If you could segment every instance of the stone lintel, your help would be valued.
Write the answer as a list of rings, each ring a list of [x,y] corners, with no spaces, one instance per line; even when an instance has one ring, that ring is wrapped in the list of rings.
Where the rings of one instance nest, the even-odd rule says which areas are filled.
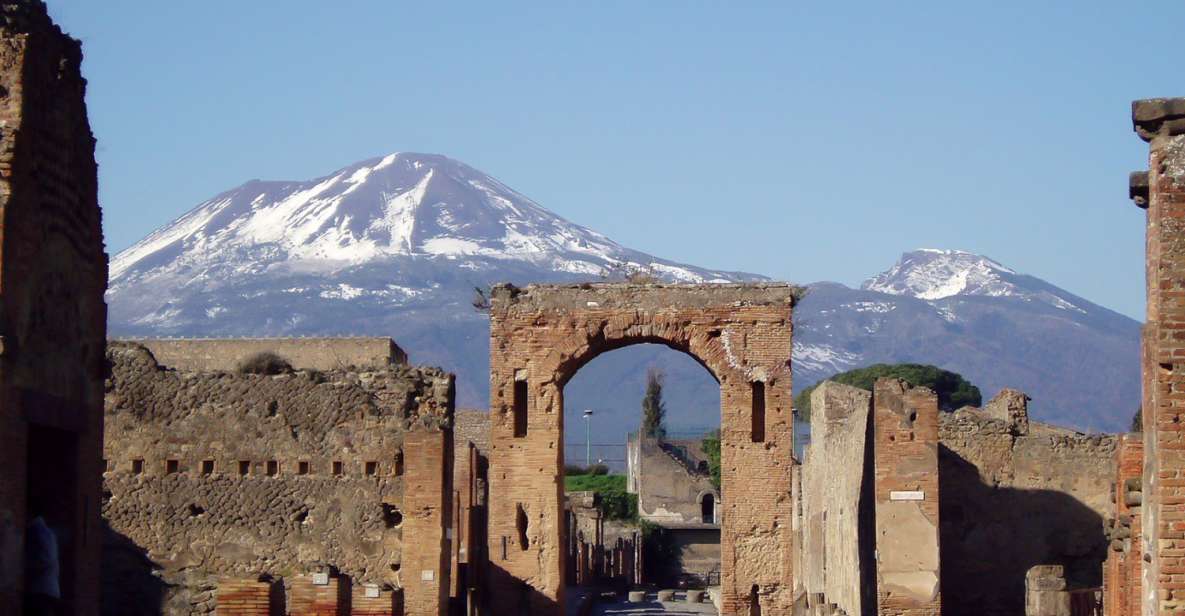
[[[1185,98],[1156,98],[1152,99],[1135,100],[1132,104],[1132,119],[1134,129],[1140,137],[1146,141],[1150,141],[1157,136],[1169,136],[1185,134]]]
[[[1147,171],[1130,172],[1129,179],[1129,197],[1137,207],[1144,209],[1148,209],[1149,197],[1149,180]]]

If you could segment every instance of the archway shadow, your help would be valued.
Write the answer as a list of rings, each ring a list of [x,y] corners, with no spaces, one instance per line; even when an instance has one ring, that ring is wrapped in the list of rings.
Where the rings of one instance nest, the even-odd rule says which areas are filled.
[[[526,583],[490,561],[487,565],[485,573],[486,590],[482,599],[481,613],[497,616],[529,616],[538,615],[542,616],[563,614],[564,607]]]
[[[1070,495],[1058,491],[990,486],[984,483],[974,465],[945,446],[940,446],[939,461],[940,497],[940,560],[943,613],[949,616],[1013,615],[1024,613],[1026,572],[1035,565],[1063,564],[1069,589],[1099,587],[1102,583],[1102,568],[1107,546],[1102,517],[1092,509]]]

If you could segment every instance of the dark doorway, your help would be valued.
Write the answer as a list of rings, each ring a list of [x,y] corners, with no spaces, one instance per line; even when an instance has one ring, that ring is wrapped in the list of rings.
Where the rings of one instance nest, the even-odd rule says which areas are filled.
[[[715,499],[714,495],[709,493],[704,495],[701,502],[702,523],[706,524],[715,524]]]
[[[58,547],[59,581],[61,592],[63,613],[73,613],[75,557],[77,542],[85,542],[89,538],[75,536],[76,530],[82,527],[79,523],[81,513],[77,510],[78,478],[78,435],[70,431],[30,424],[27,451],[26,482],[27,522],[31,523],[39,515],[53,532]]]

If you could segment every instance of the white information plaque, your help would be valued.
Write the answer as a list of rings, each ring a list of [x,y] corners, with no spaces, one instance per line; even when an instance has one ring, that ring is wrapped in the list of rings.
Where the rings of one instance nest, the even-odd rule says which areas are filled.
[[[924,491],[890,491],[890,501],[919,501],[924,500]]]

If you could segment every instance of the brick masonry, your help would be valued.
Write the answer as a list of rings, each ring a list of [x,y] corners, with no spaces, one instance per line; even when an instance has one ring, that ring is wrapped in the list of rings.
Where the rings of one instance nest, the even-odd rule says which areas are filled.
[[[448,580],[445,528],[451,487],[452,376],[435,369],[395,365],[365,371],[302,371],[277,375],[179,371],[161,367],[147,349],[136,344],[111,342],[107,350],[112,372],[107,384],[104,516],[108,526],[104,548],[104,613],[126,615],[126,605],[159,605],[163,615],[208,613],[214,606],[208,595],[219,577],[255,579],[262,575],[286,579],[332,568],[355,583],[402,588],[414,608],[408,614],[439,614],[444,609],[439,586]],[[421,579],[420,570],[434,570],[432,580]]]
[[[874,440],[877,600],[877,613],[883,616],[936,616],[941,613],[939,543],[938,403],[936,394],[927,388],[910,388],[903,380],[879,378],[874,387]]]
[[[1113,489],[1115,517],[1108,521],[1111,540],[1104,569],[1104,613],[1116,616],[1140,614],[1142,595],[1142,561],[1140,511],[1142,494],[1143,456],[1143,436],[1139,432],[1122,436],[1115,454],[1114,465],[1116,473]]]
[[[1146,461],[1144,471],[1143,542],[1150,561],[1144,566],[1144,615],[1185,613],[1185,410],[1185,99],[1153,99],[1133,102],[1133,125],[1138,135],[1149,143],[1147,218],[1147,316],[1144,334],[1143,382],[1145,386],[1144,425]]]
[[[217,616],[272,616],[272,583],[241,579],[225,579],[219,581],[217,585]]]
[[[59,529],[64,609],[69,614],[92,615],[98,612],[100,453],[102,433],[102,383],[106,309],[103,299],[108,267],[101,232],[94,145],[84,101],[86,84],[80,73],[81,46],[52,23],[42,1],[19,0],[0,4],[0,325],[0,520],[0,612],[19,614],[22,610],[24,534],[32,509],[43,509],[50,526]]]
[[[500,613],[514,614],[525,601],[531,614],[559,614],[563,608],[565,526],[562,505],[563,423],[563,386],[580,367],[601,353],[635,343],[661,343],[697,358],[720,381],[722,414],[722,614],[748,614],[754,601],[765,614],[788,612],[791,604],[791,481],[792,447],[791,384],[792,308],[800,290],[789,285],[650,285],[600,284],[564,286],[494,287],[491,297],[491,457],[489,541],[491,588],[501,600]],[[524,393],[525,435],[516,437],[516,393]],[[760,416],[760,438],[754,439],[754,416]],[[754,391],[764,391],[755,405]]]

